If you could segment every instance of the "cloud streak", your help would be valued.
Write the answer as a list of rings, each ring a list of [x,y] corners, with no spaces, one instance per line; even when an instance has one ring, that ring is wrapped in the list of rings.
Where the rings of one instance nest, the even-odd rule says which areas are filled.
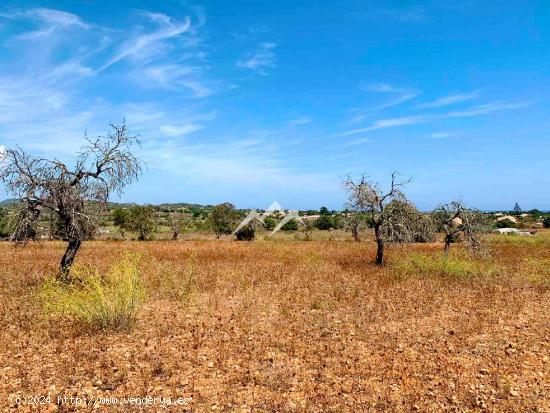
[[[85,22],[78,16],[68,12],[45,8],[34,8],[26,10],[14,10],[7,12],[0,13],[0,16],[8,19],[28,19],[39,23],[39,29],[23,33],[16,37],[23,40],[35,40],[49,35],[59,30],[65,30],[73,28],[88,29],[92,26]]]
[[[499,111],[518,109],[524,108],[529,106],[533,103],[531,101],[517,102],[495,101],[497,102],[493,102],[472,107],[463,110],[450,112],[445,116],[452,117],[466,117],[479,116]]]
[[[268,69],[272,69],[277,67],[276,56],[274,51],[277,46],[277,44],[273,42],[264,42],[259,44],[258,48],[254,52],[250,53],[243,59],[238,60],[235,65],[239,68],[246,69],[254,71],[262,75],[268,75]]]
[[[445,138],[451,136],[451,133],[443,131],[438,131],[440,132],[433,132],[429,137],[433,139],[438,139]]]
[[[411,7],[413,8],[401,9],[393,9],[383,10],[381,13],[382,16],[390,20],[402,23],[425,23],[430,20],[429,16],[426,11],[423,7]]]
[[[410,89],[396,87],[387,83],[380,82],[382,83],[370,83],[359,86],[364,91],[382,94],[391,94],[396,96],[381,103],[373,106],[354,110],[359,113],[347,122],[349,124],[359,123],[365,120],[370,113],[386,109],[400,105],[417,97],[420,92]]]
[[[331,135],[328,137],[344,137],[377,130],[391,128],[401,126],[419,124],[428,122],[434,118],[428,115],[418,115],[416,116],[407,116],[395,118],[377,120],[372,124],[368,127],[355,129]]]
[[[299,118],[293,119],[288,122],[289,126],[294,127],[306,125],[310,123],[311,123],[311,119],[310,119],[306,117],[301,117]]]
[[[456,118],[480,116],[500,111],[520,109],[530,106],[533,103],[529,101],[523,102],[513,102],[497,101],[472,107],[459,111],[455,111],[442,115],[416,115],[385,119],[378,120],[374,122],[369,126],[363,128],[359,128],[327,136],[324,138],[345,137],[370,132],[377,130],[397,127],[402,126],[413,125],[427,123],[450,118]],[[438,136],[431,135],[433,137],[444,137],[441,132]],[[365,142],[369,140],[365,138]]]
[[[181,137],[203,129],[204,129],[204,125],[192,123],[186,123],[188,124],[176,125],[164,125],[160,127],[160,131],[166,135],[176,137]]]
[[[147,12],[142,14],[153,22],[157,23],[159,27],[157,30],[147,33],[137,35],[123,43],[115,54],[104,65],[99,68],[100,72],[121,61],[126,58],[143,59],[148,58],[165,50],[163,43],[168,40],[189,32],[191,28],[191,21],[189,17],[185,17],[184,22],[174,22],[172,18],[164,14]]]
[[[469,101],[478,98],[481,91],[477,90],[472,92],[468,93],[450,95],[439,98],[434,101],[421,104],[416,107],[420,108],[437,108],[457,104],[463,102]]]

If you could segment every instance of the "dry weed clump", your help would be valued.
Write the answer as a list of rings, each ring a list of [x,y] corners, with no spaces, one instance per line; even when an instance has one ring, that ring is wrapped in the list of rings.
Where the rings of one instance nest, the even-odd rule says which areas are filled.
[[[550,289],[550,258],[545,258],[525,257],[522,263],[521,269],[521,273],[525,274],[526,278],[533,283],[543,288]]]
[[[71,319],[88,327],[103,330],[127,330],[135,323],[138,311],[144,299],[144,289],[140,277],[138,265],[139,257],[134,255],[125,254],[122,258],[114,263],[105,274],[100,273],[97,269],[90,266],[78,265],[71,270],[72,284],[67,284],[50,277],[42,287],[41,294],[44,305],[46,311],[54,316]]]
[[[184,262],[159,261],[152,258],[146,270],[147,275],[146,280],[150,294],[154,295],[155,297],[178,301],[188,304],[191,300],[193,291],[196,289],[197,265],[197,261],[196,257],[193,253],[188,257],[180,258]]]

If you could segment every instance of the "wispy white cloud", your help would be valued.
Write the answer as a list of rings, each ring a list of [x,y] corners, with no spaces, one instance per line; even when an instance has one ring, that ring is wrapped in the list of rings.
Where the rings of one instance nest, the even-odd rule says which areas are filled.
[[[363,138],[359,139],[352,141],[347,144],[347,146],[353,146],[362,144],[367,143],[371,143],[372,141],[371,139],[367,138]]]
[[[150,88],[160,87],[169,90],[188,89],[194,97],[201,98],[214,94],[214,90],[202,78],[205,68],[199,65],[191,65],[184,63],[180,64],[166,64],[152,65],[139,69],[135,69],[135,77],[138,83],[145,87]]]
[[[68,12],[45,8],[33,8],[25,10],[18,9],[0,13],[0,17],[11,19],[25,19],[37,22],[39,26],[36,30],[26,32],[18,35],[17,38],[25,40],[33,40],[50,35],[56,31],[76,28],[88,30],[91,26],[78,16]]]
[[[166,50],[166,46],[165,41],[175,38],[191,31],[191,19],[186,16],[182,22],[176,22],[169,16],[159,13],[144,12],[143,15],[159,26],[157,30],[145,33],[139,33],[123,43],[118,50],[104,65],[100,67],[99,71],[103,71],[116,63],[128,58],[143,60],[162,53]]]
[[[452,135],[450,132],[443,131],[439,131],[437,132],[433,132],[433,133],[429,135],[429,137],[435,139],[439,139],[449,137]]]
[[[467,117],[478,116],[487,114],[498,111],[518,109],[524,108],[530,106],[533,102],[530,101],[518,102],[497,101],[489,103],[471,107],[464,110],[450,112],[445,116],[452,117]]]
[[[9,77],[0,75],[0,107],[2,107],[2,111],[0,111],[0,121],[7,122],[14,118],[18,119],[27,116],[29,120],[35,115],[49,111],[54,111],[66,105],[69,99],[69,94],[65,91],[36,82],[37,79],[20,77]]]
[[[444,115],[417,115],[377,120],[367,127],[354,129],[347,131],[327,136],[324,138],[337,137],[344,137],[373,131],[381,129],[432,122],[438,120],[455,117],[463,117],[480,116],[498,111],[519,109],[532,105],[531,101],[523,102],[512,102],[498,101],[472,107],[464,110],[451,112]],[[442,134],[445,132],[437,132],[436,133]],[[445,137],[443,136],[431,136],[434,137]]]
[[[70,76],[92,76],[96,73],[92,68],[84,65],[77,59],[72,59],[60,64],[53,68],[51,72],[44,77],[52,81],[64,79]]]
[[[276,68],[277,66],[274,50],[277,46],[277,44],[273,42],[262,42],[254,52],[250,53],[243,59],[238,60],[236,64],[237,67],[251,70],[263,75],[267,74],[269,69]]]
[[[405,90],[403,88],[397,87],[388,83],[382,82],[361,82],[360,88],[365,91],[379,93],[401,93]]]
[[[164,125],[159,128],[161,132],[168,136],[179,137],[187,135],[200,130],[204,129],[204,125],[192,123],[186,123],[188,124],[174,125]]]
[[[328,137],[342,137],[349,136],[372,131],[382,129],[391,128],[399,126],[410,125],[422,123],[425,123],[433,119],[431,116],[425,115],[419,115],[417,116],[409,116],[387,119],[382,119],[376,121],[368,127],[355,129],[331,135]]]
[[[372,127],[375,129],[379,129],[412,124],[424,123],[430,120],[430,116],[424,115],[419,115],[417,116],[408,116],[390,119],[385,119],[376,121]]]
[[[301,117],[299,118],[293,119],[288,122],[289,126],[295,127],[298,126],[305,125],[311,123],[311,119],[310,119],[306,117]]]
[[[346,123],[351,124],[358,123],[363,121],[367,118],[369,113],[384,110],[404,103],[413,99],[420,93],[412,89],[396,87],[390,84],[381,82],[382,83],[371,83],[361,84],[360,87],[363,91],[381,94],[397,95],[379,104],[364,108],[354,109],[354,112],[358,113]]]
[[[399,105],[415,98],[418,94],[415,92],[407,92],[395,98],[389,100],[381,104],[373,106],[374,107],[369,108],[369,111],[377,111],[389,108],[395,106]]]
[[[427,12],[423,7],[418,6],[416,7],[400,9],[391,9],[383,10],[381,13],[382,16],[394,21],[405,23],[409,22],[414,23],[423,23],[428,22],[430,18]]]
[[[481,91],[477,90],[472,92],[459,94],[454,94],[446,96],[439,98],[434,101],[421,104],[416,107],[420,108],[434,108],[448,106],[459,103],[476,99],[479,95]]]
[[[287,196],[297,196],[306,188],[313,192],[324,191],[328,188],[338,188],[338,179],[334,175],[301,171],[289,166],[287,160],[278,156],[277,149],[267,145],[262,141],[245,139],[241,141],[231,139],[229,143],[212,144],[197,144],[171,141],[154,143],[143,147],[148,162],[151,166],[188,179],[200,186],[207,184],[217,192],[224,193],[230,188],[243,187],[253,188],[256,195],[265,190],[270,200],[277,199],[283,194]]]

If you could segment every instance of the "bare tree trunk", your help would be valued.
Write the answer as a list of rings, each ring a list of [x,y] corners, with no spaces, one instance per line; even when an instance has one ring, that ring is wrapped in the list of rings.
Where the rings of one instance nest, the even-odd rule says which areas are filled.
[[[66,251],[61,261],[61,271],[59,277],[60,281],[68,282],[70,278],[69,277],[69,272],[77,253],[80,248],[82,241],[77,239],[72,239],[74,240],[70,240]]]
[[[444,254],[447,255],[448,255],[449,250],[451,245],[452,240],[452,236],[451,234],[447,234],[445,237],[444,250]]]
[[[377,245],[377,251],[375,263],[380,266],[383,264],[384,246],[384,241],[380,232],[380,224],[375,224],[375,233]]]
[[[352,232],[354,239],[356,242],[360,242],[359,226],[360,225],[356,224],[352,227]]]

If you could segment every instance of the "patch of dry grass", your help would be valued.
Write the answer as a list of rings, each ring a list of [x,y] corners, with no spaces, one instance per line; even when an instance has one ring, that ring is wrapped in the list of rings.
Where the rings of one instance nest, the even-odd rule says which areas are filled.
[[[40,292],[46,313],[62,321],[73,321],[91,329],[110,330],[127,330],[134,325],[139,309],[144,299],[144,292],[139,271],[139,257],[125,254],[112,265],[104,275],[97,270],[89,266],[76,265],[71,269],[72,282],[69,284],[59,281],[54,277],[47,279]]]
[[[458,279],[466,279],[476,277],[480,277],[484,278],[497,276],[503,274],[503,269],[491,259],[478,257],[460,250],[456,250],[447,256],[444,255],[439,252],[429,254],[416,252],[412,252],[402,257],[394,263],[392,272],[397,278],[418,277],[427,277],[431,276]]]
[[[549,411],[550,373],[550,290],[532,276],[543,277],[550,253],[544,242],[529,244],[493,243],[490,262],[467,257],[454,245],[451,260],[444,263],[440,244],[388,248],[388,265],[378,269],[372,262],[375,246],[369,242],[360,243],[329,241],[259,241],[252,243],[204,241],[177,242],[88,242],[77,260],[105,272],[123,251],[141,255],[141,277],[148,297],[132,331],[121,333],[85,333],[72,324],[52,323],[36,297],[46,276],[54,270],[64,247],[62,243],[45,243],[16,249],[5,243],[0,244],[0,367],[0,405],[10,412],[9,394],[116,396],[155,396],[192,398],[189,406],[169,408],[165,411],[350,411]],[[98,411],[127,411],[123,406],[111,406]]]

